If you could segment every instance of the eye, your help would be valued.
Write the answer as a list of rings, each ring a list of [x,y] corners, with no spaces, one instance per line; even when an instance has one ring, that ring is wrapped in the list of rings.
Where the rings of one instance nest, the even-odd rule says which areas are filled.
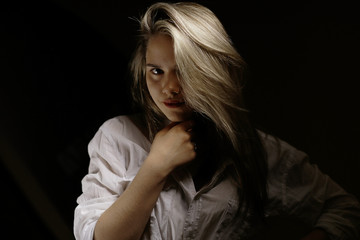
[[[158,68],[154,68],[150,70],[154,75],[159,75],[164,73],[164,71]]]

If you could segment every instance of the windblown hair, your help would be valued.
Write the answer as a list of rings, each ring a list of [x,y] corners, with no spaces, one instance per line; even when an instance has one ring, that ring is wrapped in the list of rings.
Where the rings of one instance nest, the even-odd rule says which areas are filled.
[[[165,117],[153,101],[146,86],[145,60],[147,44],[150,37],[156,34],[166,34],[173,39],[175,59],[178,69],[178,78],[186,104],[197,113],[212,122],[220,139],[223,147],[221,155],[229,157],[235,167],[231,174],[237,185],[240,193],[240,203],[244,205],[246,210],[251,210],[252,214],[258,217],[264,217],[264,204],[267,199],[266,183],[267,175],[266,155],[257,132],[248,119],[248,114],[243,103],[242,95],[243,77],[246,64],[233,46],[232,42],[221,23],[211,10],[197,3],[184,2],[182,3],[157,3],[149,7],[140,21],[140,36],[138,45],[131,63],[131,68],[134,80],[132,92],[135,102],[142,107],[149,133],[150,140],[154,137]]]

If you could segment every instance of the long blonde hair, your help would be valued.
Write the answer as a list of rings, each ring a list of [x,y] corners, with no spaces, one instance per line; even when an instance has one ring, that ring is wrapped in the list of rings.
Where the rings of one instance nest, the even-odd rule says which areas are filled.
[[[196,112],[213,122],[220,136],[226,139],[226,143],[232,146],[232,158],[236,167],[234,177],[240,188],[248,189],[249,198],[245,197],[245,203],[250,205],[255,201],[256,208],[262,205],[266,195],[266,166],[262,146],[255,130],[249,122],[242,98],[243,75],[246,64],[233,46],[232,42],[221,23],[212,11],[205,7],[196,3],[187,2],[173,3],[163,3],[159,2],[149,7],[140,21],[140,34],[139,43],[131,63],[131,68],[134,80],[133,85],[133,98],[143,108],[151,139],[158,130],[161,120],[164,116],[153,101],[146,87],[145,74],[145,56],[148,39],[153,35],[160,33],[169,35],[173,39],[175,58],[178,69],[178,77],[186,104]],[[248,172],[256,172],[255,176]]]

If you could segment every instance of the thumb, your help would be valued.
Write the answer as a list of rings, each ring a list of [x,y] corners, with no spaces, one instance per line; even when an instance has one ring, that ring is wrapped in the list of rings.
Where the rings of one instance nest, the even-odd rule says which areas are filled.
[[[178,124],[178,126],[184,130],[185,131],[191,131],[194,125],[194,121],[192,120],[187,120],[189,121],[185,121]]]
[[[161,128],[160,132],[165,133],[167,132],[175,126],[179,124],[178,122],[170,122],[169,124],[162,129]]]

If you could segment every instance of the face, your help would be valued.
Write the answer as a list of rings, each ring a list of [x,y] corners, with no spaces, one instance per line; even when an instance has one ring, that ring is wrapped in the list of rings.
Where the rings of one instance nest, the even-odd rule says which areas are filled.
[[[187,120],[191,117],[191,110],[185,103],[177,75],[177,68],[174,55],[174,51],[172,39],[166,35],[158,34],[151,37],[148,42],[146,54],[146,81],[148,89],[153,100],[170,122],[179,122]]]

